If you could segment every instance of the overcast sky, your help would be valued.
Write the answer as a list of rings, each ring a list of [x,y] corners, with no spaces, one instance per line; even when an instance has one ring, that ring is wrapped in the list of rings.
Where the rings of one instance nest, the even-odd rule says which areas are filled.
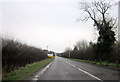
[[[90,21],[84,22],[80,22],[82,21],[76,22],[77,19],[82,17],[84,16],[80,10],[80,6],[79,3],[81,0],[38,0],[12,0],[12,2],[5,0],[6,2],[0,4],[0,13],[1,20],[2,34],[5,37],[13,38],[24,43],[38,47],[43,48],[41,49],[46,49],[47,44],[49,47],[48,49],[56,52],[60,52],[64,51],[66,47],[73,47],[77,41],[84,40],[90,41],[94,41],[94,33],[93,22],[89,20]]]

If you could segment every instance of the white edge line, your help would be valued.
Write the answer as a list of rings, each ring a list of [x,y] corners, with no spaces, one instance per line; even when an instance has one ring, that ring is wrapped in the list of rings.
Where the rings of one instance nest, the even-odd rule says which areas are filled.
[[[46,70],[47,69],[48,69],[52,63],[53,61],[47,65],[42,71],[42,75]],[[33,80],[38,80],[39,74],[35,75],[37,76],[34,76]]]

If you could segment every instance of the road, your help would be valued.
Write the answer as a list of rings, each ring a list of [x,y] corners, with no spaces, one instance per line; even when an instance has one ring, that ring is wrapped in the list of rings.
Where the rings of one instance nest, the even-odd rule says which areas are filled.
[[[119,72],[108,69],[103,68],[88,64],[80,62],[73,61],[65,58],[63,58],[56,56],[54,60],[47,66],[41,70],[39,71],[38,72],[35,76],[36,77],[32,79],[37,80],[94,80],[98,81],[111,80],[118,80],[118,73]]]

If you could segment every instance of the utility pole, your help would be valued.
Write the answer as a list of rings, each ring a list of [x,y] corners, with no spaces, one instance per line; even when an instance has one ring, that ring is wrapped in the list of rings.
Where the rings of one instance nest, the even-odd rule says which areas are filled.
[[[47,52],[48,50],[48,45],[46,46],[47,48]]]
[[[48,44],[46,47],[47,47],[47,53],[49,54],[48,48]]]
[[[118,41],[120,41],[120,0],[118,3]]]
[[[69,59],[70,57],[70,50],[69,52]]]
[[[69,41],[69,49],[70,47],[70,39]],[[70,57],[70,49],[69,51],[69,59]]]

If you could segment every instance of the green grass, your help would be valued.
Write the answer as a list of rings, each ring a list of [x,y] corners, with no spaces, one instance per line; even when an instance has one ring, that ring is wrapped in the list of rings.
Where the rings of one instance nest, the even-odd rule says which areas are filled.
[[[120,67],[120,64],[113,63],[101,62],[97,62],[85,60],[76,59],[70,58],[66,58],[68,59],[80,62],[83,62],[91,64],[100,65],[98,66],[102,65],[100,66],[106,66],[114,68],[117,68],[119,71]]]
[[[27,65],[27,66],[17,69],[19,70],[14,70],[14,71],[7,74],[5,75],[7,76],[3,77],[3,80],[23,80],[27,78],[28,77],[33,74],[41,68],[45,66],[49,63],[54,60],[54,56],[53,58],[49,58],[35,63]]]

